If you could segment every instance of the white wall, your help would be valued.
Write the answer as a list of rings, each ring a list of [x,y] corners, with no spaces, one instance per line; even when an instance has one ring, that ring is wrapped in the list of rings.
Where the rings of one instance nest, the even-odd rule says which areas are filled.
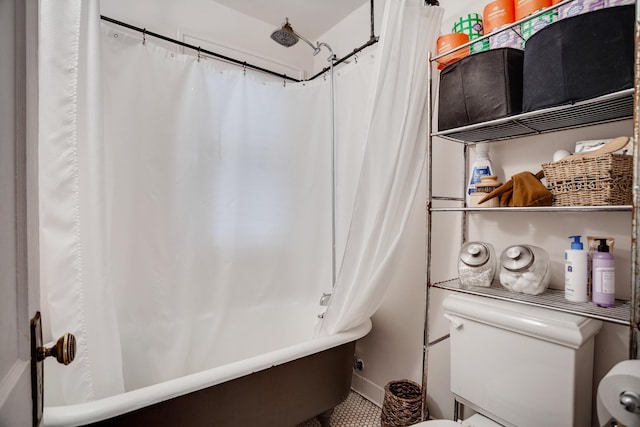
[[[426,185],[424,180],[411,215],[410,226],[400,245],[406,264],[389,278],[392,283],[384,303],[373,317],[373,331],[359,342],[356,349],[358,357],[364,360],[365,368],[354,376],[354,387],[378,404],[382,403],[384,385],[391,380],[405,378],[421,383],[425,288],[425,204]],[[237,50],[300,69],[310,76],[327,65],[324,51],[315,58],[311,56],[308,47],[302,43],[286,50],[269,39],[273,26],[241,14],[208,0],[177,1],[173,0],[108,0],[101,3],[102,14],[179,39],[185,34],[220,43]],[[503,180],[522,170],[537,171],[541,162],[548,160],[555,149],[570,146],[576,140],[631,134],[631,122],[593,127],[492,145],[491,155]],[[561,284],[561,253],[568,244],[567,235],[584,232],[583,226],[571,230],[573,218],[564,215],[559,226],[555,216],[538,216],[533,223],[519,215],[509,218],[489,217],[489,227],[484,227],[476,236],[503,246],[515,241],[544,245],[552,254],[554,279]],[[439,418],[453,418],[453,401],[449,389],[448,339],[431,348],[429,355],[429,406],[433,416]],[[369,40],[369,6],[368,2],[319,39],[330,44],[339,58]],[[627,327],[607,324],[596,339],[594,385],[618,361],[627,358]],[[614,234],[622,245],[616,245],[616,256],[628,262],[630,255],[628,251],[630,214],[596,214],[588,217],[576,215],[588,231]],[[445,226],[438,227],[433,236],[434,254],[441,264],[448,264],[448,270],[433,271],[435,281],[452,277],[459,242],[457,218],[452,214]],[[461,188],[460,145],[435,140],[434,150],[439,160],[434,165],[434,175],[439,177],[438,191],[451,186]],[[443,33],[450,31],[454,18],[470,12],[481,12],[485,1],[440,0],[446,12]],[[431,295],[429,320],[431,339],[446,335],[449,326],[441,315],[441,302],[447,292],[436,290]],[[379,35],[385,0],[375,0],[375,34]],[[619,269],[620,283],[628,283],[628,269]],[[623,286],[619,296],[627,295]]]

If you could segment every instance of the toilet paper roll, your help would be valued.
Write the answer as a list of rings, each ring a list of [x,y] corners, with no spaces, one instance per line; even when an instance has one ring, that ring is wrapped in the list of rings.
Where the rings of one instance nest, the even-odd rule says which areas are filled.
[[[605,0],[605,2],[604,6],[607,7],[613,7],[618,6],[635,4],[635,0]]]
[[[514,8],[514,0],[495,0],[485,5],[483,12],[483,28],[484,34],[488,34],[499,28],[512,23],[515,21]]]
[[[558,10],[558,18],[559,20],[574,16],[585,13],[590,12],[604,8],[604,0],[575,0],[570,3],[559,7]]]
[[[447,52],[470,41],[467,34],[461,33],[448,33],[438,37],[436,44],[437,44],[437,53],[440,54]],[[468,46],[457,50],[437,60],[439,69],[443,68],[447,65],[464,57],[470,55],[470,50]]]
[[[452,32],[456,32],[463,33],[467,34],[471,40],[481,37],[483,34],[483,24],[482,17],[477,13],[473,13],[463,16],[459,17],[454,23],[452,30]]]
[[[472,41],[483,36],[483,20],[479,13],[472,13],[467,15],[459,17],[457,21],[454,23],[452,31],[454,33],[463,33],[468,35],[470,40]],[[486,39],[475,43],[470,46],[470,53],[472,54],[484,51],[489,50],[489,41]]]
[[[523,42],[521,38],[515,31],[509,30],[504,30],[506,31],[501,31],[494,35],[489,38],[490,46],[491,49],[495,49],[505,47],[509,47],[519,49],[523,48]]]
[[[521,35],[525,42],[532,36],[543,28],[558,20],[558,14],[556,10],[552,10],[536,17],[523,22],[521,25]]]
[[[640,406],[634,411],[630,411],[625,408],[621,402],[621,398],[625,393],[634,394],[640,398],[640,360],[626,360],[615,365],[605,376],[600,382],[597,391],[597,409],[599,425],[601,426],[608,425],[612,418],[628,427],[640,427]]]

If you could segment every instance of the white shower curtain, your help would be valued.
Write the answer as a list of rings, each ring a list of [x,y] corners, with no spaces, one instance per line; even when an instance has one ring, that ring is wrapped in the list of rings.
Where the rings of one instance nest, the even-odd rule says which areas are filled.
[[[41,305],[54,339],[69,331],[76,336],[78,349],[75,361],[64,369],[61,383],[65,401],[75,404],[119,393],[124,391],[119,332],[113,301],[105,204],[106,192],[102,116],[102,88],[100,54],[100,30],[98,0],[42,0],[41,6],[40,57],[39,66],[40,104],[39,173],[41,238]]]
[[[330,82],[323,79],[304,84],[264,83],[238,71],[220,71],[207,61],[177,54],[103,24],[101,37],[97,34],[98,12],[87,1],[44,1],[43,6],[41,107],[41,239],[44,305],[49,307],[47,318],[54,336],[69,331],[78,337],[78,356],[69,369],[62,370],[64,403],[71,404],[115,394],[254,355],[256,344],[239,338],[250,334],[263,337],[262,352],[291,344],[286,337],[265,328],[283,312],[298,310],[314,325],[320,295],[331,290],[331,171]]]
[[[41,52],[41,141],[40,150],[42,279],[50,326],[54,337],[68,331],[77,334],[79,351],[75,362],[62,372],[65,403],[77,403],[133,389],[252,355],[250,343],[237,342],[236,349],[221,345],[228,335],[240,336],[263,325],[246,318],[277,317],[284,306],[303,307],[305,316],[316,319],[320,294],[331,291],[331,116],[329,82],[322,79],[303,84],[264,83],[239,72],[220,71],[207,61],[179,55],[108,26],[99,31],[97,0],[43,0]],[[322,327],[326,333],[345,329],[369,317],[379,305],[386,285],[381,273],[394,266],[393,248],[403,229],[415,194],[424,160],[426,68],[426,52],[433,45],[442,14],[439,8],[422,6],[422,0],[388,0],[378,55],[342,69],[336,79],[337,209],[337,254],[342,261],[338,282]],[[264,330],[265,345],[287,345],[278,334]]]
[[[425,158],[428,119],[426,112],[428,59],[427,52],[434,50],[435,42],[440,31],[443,9],[425,5],[423,0],[388,0],[386,4],[371,91],[364,122],[365,130],[362,162],[355,192],[355,200],[341,264],[331,302],[324,316],[321,332],[330,334],[356,326],[370,317],[381,304],[386,291],[391,285],[386,279],[386,274],[396,268],[402,268],[401,260],[396,258],[395,249],[404,230],[417,192]]]
[[[273,319],[290,307],[304,306],[312,325],[320,295],[331,288],[330,119],[329,82],[322,79],[308,84],[265,83],[242,74],[242,70],[222,72],[192,56],[182,56],[106,27],[103,41],[105,126],[109,218],[111,246],[111,270],[123,345],[125,388],[132,389],[254,355],[255,344],[239,338],[248,335],[266,337],[262,350],[291,344],[270,330],[255,334],[270,324],[261,318]]]

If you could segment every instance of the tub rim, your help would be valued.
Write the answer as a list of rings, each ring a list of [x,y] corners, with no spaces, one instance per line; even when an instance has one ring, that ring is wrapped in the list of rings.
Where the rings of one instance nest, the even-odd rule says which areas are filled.
[[[44,406],[43,425],[47,427],[75,425],[79,425],[97,422],[190,393],[279,365],[353,341],[366,336],[372,328],[371,320],[367,319],[364,323],[345,331],[336,334],[312,338],[297,344],[227,364],[108,397],[85,403],[61,406]]]

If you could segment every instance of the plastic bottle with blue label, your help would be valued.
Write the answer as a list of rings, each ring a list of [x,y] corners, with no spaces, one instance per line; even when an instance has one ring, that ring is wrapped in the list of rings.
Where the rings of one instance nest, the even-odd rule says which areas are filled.
[[[569,236],[569,239],[573,239],[570,249],[566,250],[564,254],[565,266],[565,298],[570,301],[575,302],[588,302],[588,277],[589,273],[588,258],[588,251],[584,250],[583,244],[580,240],[582,236]]]
[[[476,184],[480,183],[482,176],[494,176],[492,163],[489,158],[489,150],[488,143],[477,143],[475,146],[475,150],[476,158],[471,167],[469,180],[467,188],[467,206],[470,206],[470,195],[476,191]]]
[[[598,306],[603,307],[613,307],[615,304],[615,268],[614,257],[609,251],[609,247],[606,239],[598,239],[600,243],[592,258],[592,269],[593,303]]]

